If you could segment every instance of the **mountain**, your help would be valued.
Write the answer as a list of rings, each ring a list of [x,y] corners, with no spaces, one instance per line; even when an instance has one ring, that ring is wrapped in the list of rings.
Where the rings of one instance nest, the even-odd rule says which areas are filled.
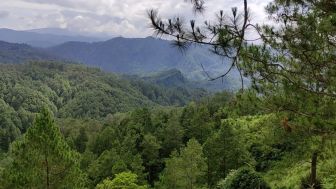
[[[69,36],[78,37],[79,36],[91,38],[96,39],[93,41],[103,41],[112,38],[113,36],[116,37],[116,36],[106,33],[91,33],[79,31],[75,31],[64,28],[36,28],[38,29],[25,30],[26,32],[30,32],[42,34],[49,34],[56,35]]]
[[[2,41],[0,41],[0,63],[24,63],[29,61],[38,60],[60,60],[62,59],[43,49],[35,48],[25,44],[20,44],[10,43]]]
[[[56,55],[66,59],[78,61],[87,65],[101,68],[102,70],[126,74],[137,74],[145,77],[148,73],[159,72],[175,69],[180,70],[183,75],[190,80],[195,81],[206,81],[209,80],[201,65],[202,65],[210,75],[216,76],[226,71],[229,67],[229,62],[214,55],[205,47],[196,47],[192,46],[188,51],[182,52],[177,48],[172,46],[171,42],[166,40],[156,39],[152,37],[142,38],[126,38],[118,37],[107,41],[90,43],[86,42],[69,42],[53,47],[47,49]],[[231,85],[233,81],[239,81],[239,76],[237,71],[233,71],[227,78],[224,78],[224,85],[219,88],[224,89],[233,89],[237,88],[237,84]]]
[[[63,33],[58,30],[61,33],[58,33],[55,31],[52,33],[46,31],[41,30],[19,31],[3,28],[1,29],[0,30],[0,40],[12,43],[23,43],[36,47],[49,47],[61,44],[70,41],[79,41],[90,42],[99,41],[103,39],[98,38],[82,36],[78,35],[65,35],[68,33]]]
[[[180,86],[185,88],[196,89],[206,89],[207,91],[214,92],[221,91],[224,89],[228,91],[233,91],[237,89],[240,85],[240,80],[233,80],[231,76],[231,78],[224,78],[223,80],[219,80],[211,81],[205,79],[203,80],[193,80],[195,81],[190,80],[184,76],[184,75],[180,70],[176,69],[172,69],[170,70],[148,74],[147,76],[143,76],[142,79],[156,84],[162,86],[167,87],[176,86]]]
[[[188,78],[185,78],[181,71],[177,69],[173,69],[165,71],[146,76],[141,79],[163,86],[184,86],[189,85],[192,83],[186,79]]]

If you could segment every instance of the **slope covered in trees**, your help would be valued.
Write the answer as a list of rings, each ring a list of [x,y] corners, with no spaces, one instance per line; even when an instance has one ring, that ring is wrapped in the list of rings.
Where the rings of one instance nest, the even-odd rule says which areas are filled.
[[[15,63],[13,64],[24,63],[29,61],[48,60],[60,60],[62,59],[45,50],[31,47],[31,46],[25,44],[7,43],[9,42],[0,41],[0,62],[3,63]]]
[[[132,109],[145,106],[150,107],[163,105],[180,106],[185,104],[192,99],[197,99],[207,94],[204,90],[179,87],[164,88],[154,84],[139,80],[126,80],[116,75],[103,72],[98,69],[85,67],[84,65],[50,62],[35,62],[21,65],[5,64],[0,66],[0,101],[1,105],[0,109],[1,125],[1,144],[3,149],[7,149],[9,142],[14,140],[18,136],[20,132],[24,132],[32,123],[34,116],[42,107],[46,107],[58,117],[87,118],[101,118],[113,113],[128,111]]]

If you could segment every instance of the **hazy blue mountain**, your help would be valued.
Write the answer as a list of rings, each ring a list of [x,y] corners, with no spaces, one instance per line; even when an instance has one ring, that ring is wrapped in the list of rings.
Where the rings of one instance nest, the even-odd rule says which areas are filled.
[[[99,41],[102,39],[98,38],[91,37],[72,35],[65,35],[65,33],[62,33],[56,34],[57,32],[55,31],[51,34],[46,31],[39,30],[23,31],[19,31],[8,29],[2,28],[4,29],[0,29],[0,40],[12,43],[23,43],[36,47],[49,47],[61,44],[70,41],[81,41],[88,42]],[[49,32],[51,32],[51,28]]]
[[[10,43],[2,41],[0,41],[0,63],[12,63],[16,64],[19,63],[23,63],[34,60],[60,60],[62,59],[57,57],[57,56],[50,53],[43,49],[35,48],[25,44],[20,44]]]
[[[223,78],[223,80],[220,79],[215,81],[210,81],[206,79],[200,80],[190,80],[184,76],[184,75],[180,70],[176,69],[172,69],[170,70],[160,72],[152,73],[151,73],[146,76],[143,76],[142,79],[153,83],[161,86],[168,87],[174,86],[177,87],[182,87],[192,89],[205,89],[209,91],[220,91],[224,89],[229,91],[238,89],[240,85],[240,80],[236,79],[234,79],[231,77]]]
[[[78,61],[91,66],[98,67],[106,71],[109,71],[126,74],[137,74],[145,77],[148,73],[159,72],[174,69],[180,70],[184,76],[190,80],[206,82],[208,79],[201,65],[202,64],[208,73],[213,76],[219,75],[227,70],[229,66],[228,62],[215,56],[205,48],[199,47],[192,47],[184,53],[175,47],[173,47],[170,41],[163,40],[150,37],[144,38],[126,38],[118,37],[107,41],[90,43],[86,42],[69,42],[53,47],[49,48],[50,52],[67,59]],[[219,88],[224,88],[229,89],[237,87],[235,81],[239,80],[238,72],[234,72],[226,78]],[[228,81],[234,81],[229,83]]]
[[[82,35],[76,32],[71,31],[67,29],[57,28],[39,28],[37,29],[25,30],[26,32],[30,32],[42,34],[50,34],[55,35],[72,36],[77,36]]]

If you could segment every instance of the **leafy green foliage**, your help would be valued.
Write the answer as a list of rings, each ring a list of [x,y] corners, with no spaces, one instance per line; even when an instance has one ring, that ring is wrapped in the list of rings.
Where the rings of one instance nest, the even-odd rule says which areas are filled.
[[[117,174],[113,180],[111,180],[107,179],[103,181],[103,183],[97,185],[96,189],[144,189],[148,188],[145,186],[141,186],[137,184],[137,175],[130,172],[124,172]]]

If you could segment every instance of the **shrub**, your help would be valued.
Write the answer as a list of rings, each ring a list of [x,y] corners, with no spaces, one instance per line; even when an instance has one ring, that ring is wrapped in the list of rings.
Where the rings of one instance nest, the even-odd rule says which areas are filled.
[[[230,172],[226,178],[218,183],[217,188],[218,189],[271,189],[268,185],[259,174],[255,172],[255,171],[248,168],[241,168],[237,170],[235,170]]]

